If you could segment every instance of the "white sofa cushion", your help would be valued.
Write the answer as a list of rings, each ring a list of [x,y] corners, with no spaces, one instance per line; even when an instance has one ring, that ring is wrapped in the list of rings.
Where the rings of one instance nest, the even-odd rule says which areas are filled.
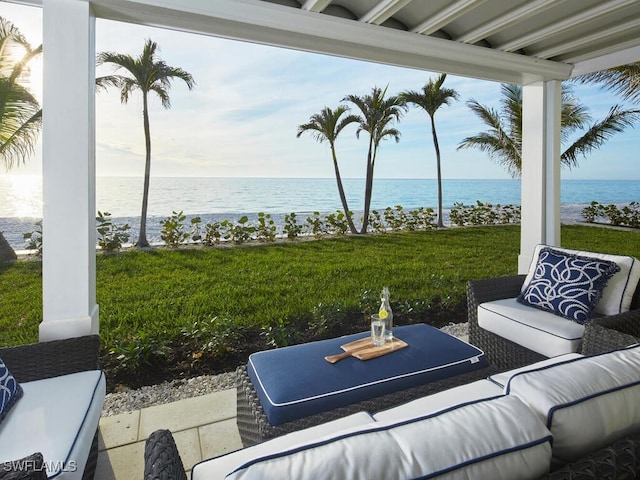
[[[579,348],[584,331],[585,326],[551,313],[521,304],[514,298],[510,298],[479,304],[477,313],[479,326],[484,329],[548,357],[576,352]]]
[[[613,315],[624,312],[629,311],[633,295],[640,280],[640,262],[635,257],[629,256],[613,255],[593,252],[574,250],[552,246],[549,246],[555,250],[581,256],[603,259],[615,262],[620,267],[620,271],[615,274],[608,280],[607,284],[602,293],[602,296],[595,308],[595,313],[603,315]],[[540,244],[535,247],[528,273],[523,283],[522,292],[524,292],[533,277],[535,270],[540,250],[549,245],[544,245]]]
[[[499,396],[503,394],[503,388],[488,380],[479,380],[474,382],[466,384],[419,398],[401,405],[384,410],[374,414],[373,417],[376,421],[381,422],[401,421],[419,417],[449,408],[454,405],[458,405],[483,399]]]
[[[533,370],[537,370],[543,367],[549,366],[575,359],[583,357],[583,355],[578,353],[570,353],[568,354],[561,355],[537,362],[526,366],[492,375],[488,377],[488,380],[501,388],[505,387],[510,379],[516,374]]]
[[[347,479],[354,480],[428,478],[448,479],[473,478],[536,479],[548,472],[551,455],[551,435],[534,413],[514,396],[503,396],[454,407],[436,414],[404,422],[381,423],[365,427],[356,432],[339,432],[332,438],[319,439],[316,444],[292,449],[281,454],[256,458],[231,474],[227,478],[236,479],[294,478],[298,480]]]
[[[615,441],[640,427],[640,349],[640,344],[626,349],[603,354],[573,359],[560,364],[542,367],[537,370],[515,374],[504,389],[508,394],[517,396],[539,415],[553,434],[553,458],[561,462],[570,462]]]
[[[192,480],[211,480],[224,479],[226,475],[254,458],[281,452],[308,443],[314,443],[319,438],[332,435],[339,431],[357,428],[374,423],[374,419],[367,412],[360,412],[355,414],[312,427],[277,437],[262,443],[226,454],[194,465],[192,469]]]
[[[24,394],[0,425],[0,462],[15,460],[25,457],[35,452],[42,453],[49,477],[60,479],[81,479],[92,442],[98,426],[106,391],[105,376],[101,370],[82,372],[29,382],[21,383]]]

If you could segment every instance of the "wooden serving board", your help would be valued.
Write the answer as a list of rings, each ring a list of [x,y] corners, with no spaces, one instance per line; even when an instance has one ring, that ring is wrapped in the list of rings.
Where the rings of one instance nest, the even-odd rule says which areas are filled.
[[[335,363],[340,360],[347,357],[352,356],[361,360],[367,360],[385,355],[397,350],[407,347],[407,343],[397,338],[393,338],[392,342],[385,342],[385,344],[380,346],[374,346],[371,341],[371,337],[367,337],[342,345],[341,347],[345,353],[324,357],[330,363]]]

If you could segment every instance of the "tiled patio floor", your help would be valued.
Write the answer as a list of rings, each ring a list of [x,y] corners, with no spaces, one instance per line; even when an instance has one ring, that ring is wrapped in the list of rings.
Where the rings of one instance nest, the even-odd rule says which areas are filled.
[[[236,425],[236,394],[235,389],[223,391],[109,417],[103,417],[100,422],[99,443],[99,454],[95,480],[143,480],[145,439],[156,429],[169,429],[173,434],[185,467],[189,468],[198,461],[241,448],[242,444]]]

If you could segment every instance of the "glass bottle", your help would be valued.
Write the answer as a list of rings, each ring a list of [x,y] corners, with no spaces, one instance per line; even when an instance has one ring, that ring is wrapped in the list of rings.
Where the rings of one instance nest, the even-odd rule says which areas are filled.
[[[389,298],[390,296],[388,287],[384,287],[381,294],[381,302],[378,314],[379,314],[379,317],[385,321],[385,341],[391,341],[393,338],[393,334],[392,330],[393,324],[393,313],[390,304]]]

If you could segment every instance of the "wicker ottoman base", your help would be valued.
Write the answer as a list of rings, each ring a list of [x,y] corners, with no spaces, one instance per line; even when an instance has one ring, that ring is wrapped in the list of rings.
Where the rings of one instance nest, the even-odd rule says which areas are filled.
[[[269,423],[252,383],[247,373],[246,365],[236,369],[237,407],[237,424],[242,441],[245,447],[288,433],[296,431],[340,418],[362,411],[373,413],[401,404],[414,399],[487,377],[498,371],[495,367],[489,367],[385,395],[286,423],[275,427]]]

